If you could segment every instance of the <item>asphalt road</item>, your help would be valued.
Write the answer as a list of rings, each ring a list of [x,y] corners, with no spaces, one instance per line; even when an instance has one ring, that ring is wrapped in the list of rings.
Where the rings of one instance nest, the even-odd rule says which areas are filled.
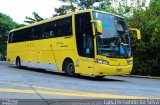
[[[130,77],[110,76],[106,77],[103,79],[95,79],[94,77],[82,76],[75,78],[66,76],[62,73],[58,73],[48,72],[44,70],[32,69],[24,68],[26,69],[18,69],[13,66],[9,65],[4,62],[0,62],[0,98],[19,99],[88,99],[103,98],[134,99],[147,99],[145,98],[153,99],[157,98],[160,99],[160,79],[154,79],[136,78]]]

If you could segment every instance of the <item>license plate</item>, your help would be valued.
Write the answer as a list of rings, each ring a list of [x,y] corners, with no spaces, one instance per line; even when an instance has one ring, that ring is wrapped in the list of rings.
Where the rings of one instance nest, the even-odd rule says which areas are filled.
[[[124,70],[122,68],[118,68],[117,67],[116,72],[122,72]]]

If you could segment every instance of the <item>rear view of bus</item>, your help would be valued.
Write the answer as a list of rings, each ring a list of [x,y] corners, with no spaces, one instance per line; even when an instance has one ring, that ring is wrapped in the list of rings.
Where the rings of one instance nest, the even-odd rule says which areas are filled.
[[[87,10],[83,10],[78,12],[74,12],[69,14],[52,18],[29,26],[14,30],[10,32],[7,50],[7,61],[11,64],[16,64],[18,67],[23,66],[27,66],[35,68],[40,68],[52,71],[59,72],[64,72],[70,76],[74,76],[77,74],[87,75],[94,76],[99,78],[110,75],[121,75],[130,74],[132,69],[133,64],[133,60],[131,44],[133,40],[130,35],[129,30],[135,31],[137,35],[137,39],[141,39],[140,32],[138,29],[131,28],[129,29],[125,21],[122,17],[104,12],[99,11]],[[29,38],[24,40],[22,36],[20,41],[13,42],[13,39],[20,37],[20,35],[25,36],[29,36]],[[46,34],[45,30],[47,30],[49,37],[43,37],[44,33]]]

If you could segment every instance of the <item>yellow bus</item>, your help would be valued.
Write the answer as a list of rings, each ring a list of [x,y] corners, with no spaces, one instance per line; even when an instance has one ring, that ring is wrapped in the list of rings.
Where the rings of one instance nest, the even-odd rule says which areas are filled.
[[[7,63],[15,65],[19,68],[25,66],[31,68],[35,68],[44,69],[55,72],[64,72],[70,76],[75,76],[76,74],[80,74],[93,76],[101,78],[105,76],[112,75],[121,75],[130,74],[132,69],[133,63],[132,51],[131,46],[132,39],[129,33],[129,29],[124,19],[122,17],[112,14],[100,11],[92,10],[80,10],[82,11],[75,12],[45,20],[26,26],[16,29],[10,31],[8,39],[7,54]],[[139,29],[130,29],[137,32],[137,38],[139,39],[141,38]]]

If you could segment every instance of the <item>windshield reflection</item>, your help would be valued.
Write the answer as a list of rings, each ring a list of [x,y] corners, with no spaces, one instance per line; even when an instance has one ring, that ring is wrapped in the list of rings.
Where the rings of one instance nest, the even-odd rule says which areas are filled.
[[[96,36],[97,44],[97,54],[109,57],[131,57],[131,50],[130,41],[130,37],[128,33],[128,28],[125,21],[121,18],[116,16],[110,15],[112,14],[107,14],[99,12],[94,12],[94,19],[97,20],[101,20],[102,22],[103,30],[102,35]]]

